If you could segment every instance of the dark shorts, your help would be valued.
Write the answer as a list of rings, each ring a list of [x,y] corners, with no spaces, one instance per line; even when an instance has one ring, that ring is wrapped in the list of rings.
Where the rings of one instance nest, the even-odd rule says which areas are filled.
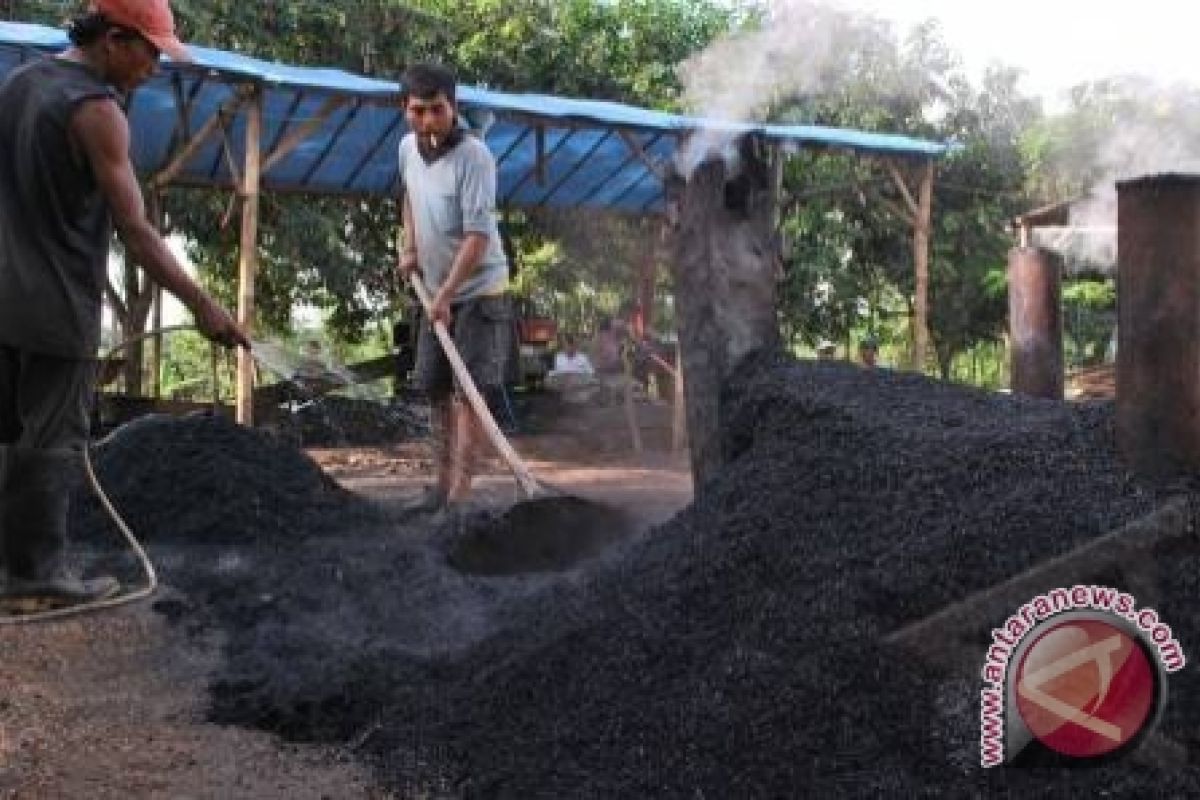
[[[0,444],[29,449],[81,449],[87,440],[97,363],[92,360],[69,359],[35,354],[0,344]]]
[[[474,382],[481,393],[501,387],[505,381],[510,353],[513,322],[510,296],[499,295],[473,299],[452,306],[451,336]],[[456,384],[451,366],[430,324],[423,318],[420,327],[413,385],[437,403],[455,392]]]

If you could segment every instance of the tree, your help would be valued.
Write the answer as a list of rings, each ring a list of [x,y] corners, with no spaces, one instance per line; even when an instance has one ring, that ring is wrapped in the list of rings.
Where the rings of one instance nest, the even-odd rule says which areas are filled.
[[[939,169],[941,190],[937,196],[931,293],[933,297],[930,324],[940,374],[948,379],[953,358],[978,343],[997,339],[1004,331],[1007,319],[1006,255],[1013,243],[1007,222],[1028,207],[1029,200],[1022,190],[1026,176],[1020,148],[1021,133],[1040,115],[1040,106],[1017,92],[1018,72],[995,68],[987,73],[979,91],[962,82],[955,82],[955,91],[942,128],[943,135],[958,141],[961,146]]]

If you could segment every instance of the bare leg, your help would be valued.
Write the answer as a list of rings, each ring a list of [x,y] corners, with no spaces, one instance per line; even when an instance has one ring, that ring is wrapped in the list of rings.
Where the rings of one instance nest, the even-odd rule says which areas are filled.
[[[454,441],[456,437],[455,402],[449,396],[433,406],[434,456],[437,478],[437,487],[443,497],[448,496],[454,485]]]
[[[477,465],[480,436],[479,424],[475,414],[469,403],[459,397],[454,404],[453,469],[453,482],[447,496],[450,502],[458,502],[466,499],[470,492]]]

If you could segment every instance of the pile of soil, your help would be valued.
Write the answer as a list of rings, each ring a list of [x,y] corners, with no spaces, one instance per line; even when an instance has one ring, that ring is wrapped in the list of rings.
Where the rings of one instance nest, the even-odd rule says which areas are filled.
[[[291,531],[237,541],[231,555],[182,559],[172,577],[227,629],[226,663],[211,688],[215,721],[261,727],[293,738],[347,742],[372,760],[398,793],[428,796],[664,796],[895,795],[1057,787],[1084,792],[1143,793],[1147,781],[1181,795],[1200,788],[1196,767],[1154,773],[1124,761],[1092,770],[982,771],[978,768],[979,679],[975,671],[935,675],[880,642],[890,631],[1150,512],[1168,495],[1193,486],[1139,486],[1115,458],[1111,405],[1080,406],[991,394],[881,370],[763,358],[745,365],[726,389],[728,465],[690,508],[669,523],[565,571],[493,577],[463,574],[448,563],[463,541],[456,530],[428,532],[415,525],[347,524],[319,535],[301,519]],[[1188,554],[1163,563],[1162,612],[1186,650],[1200,635],[1193,609],[1200,558]],[[1173,676],[1162,732],[1200,753],[1191,721],[1200,710],[1196,673],[1191,669]]]

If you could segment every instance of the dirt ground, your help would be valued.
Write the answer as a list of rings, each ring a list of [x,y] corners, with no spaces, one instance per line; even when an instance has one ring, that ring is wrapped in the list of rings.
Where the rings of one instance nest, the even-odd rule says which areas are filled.
[[[206,723],[207,685],[221,657],[220,633],[174,627],[150,603],[49,625],[0,627],[0,688],[0,797],[4,800],[56,798],[389,798],[348,747],[340,750],[287,744],[268,734]],[[614,454],[588,459],[593,450],[565,436],[540,436],[517,441],[537,475],[576,494],[623,505],[647,525],[663,522],[691,500],[691,489],[684,456],[664,453]],[[349,489],[390,505],[414,497],[426,481],[432,460],[425,444],[311,450],[310,454],[331,475]],[[500,507],[518,497],[501,464],[492,463],[480,482],[477,502],[484,507]],[[170,607],[172,591],[166,586],[157,599],[160,611]]]

